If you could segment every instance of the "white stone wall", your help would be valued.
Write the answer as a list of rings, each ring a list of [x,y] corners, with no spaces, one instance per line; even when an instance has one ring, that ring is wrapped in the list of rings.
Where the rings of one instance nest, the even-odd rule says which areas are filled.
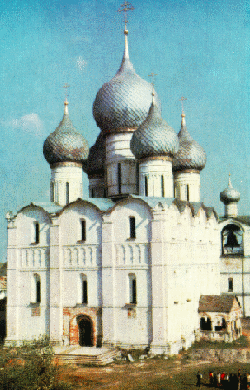
[[[50,199],[56,203],[63,206],[78,199],[78,198],[82,198],[82,166],[80,163],[68,162],[64,162],[62,163],[58,163],[51,167],[51,182],[50,186],[51,194]],[[69,195],[67,196],[67,190],[66,183],[68,183],[69,191]],[[67,197],[69,200],[67,203]]]
[[[145,177],[147,177],[148,187],[148,196],[159,197],[173,198],[173,185],[172,162],[167,159],[162,158],[150,159],[150,158],[140,162],[139,169],[139,194],[142,196],[146,196],[145,183]]]
[[[49,215],[41,208],[31,205],[21,210],[13,221],[9,222],[8,233],[8,276],[7,281],[8,285],[7,324],[7,334],[6,343],[10,343],[14,341],[27,340],[39,337],[40,335],[49,334],[49,264],[49,251],[50,239],[49,235],[50,221]],[[41,304],[34,304],[32,288],[33,284],[33,279],[36,274],[39,275],[41,282]],[[34,223],[39,223],[40,236],[38,243],[34,243]]]
[[[200,202],[200,172],[196,172],[189,170],[191,171],[175,172],[174,175],[174,179],[175,197],[183,201],[198,202]],[[190,196],[188,196],[187,192],[188,191],[189,195]],[[188,190],[187,190],[187,186],[188,186]]]

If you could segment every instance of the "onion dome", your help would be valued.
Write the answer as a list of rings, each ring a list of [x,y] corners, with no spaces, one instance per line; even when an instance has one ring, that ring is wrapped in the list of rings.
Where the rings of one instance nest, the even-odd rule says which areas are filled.
[[[229,179],[228,186],[224,191],[220,193],[220,201],[221,201],[225,204],[236,202],[239,202],[240,198],[240,193],[236,190],[233,187],[231,182],[230,173],[229,175]]]
[[[128,32],[125,28],[125,50],[121,65],[115,76],[108,82],[104,84],[97,94],[93,106],[93,115],[98,127],[105,132],[115,132],[125,128],[137,128],[147,116],[151,104],[152,96],[152,86],[146,81],[141,78],[136,74],[133,66],[129,59],[128,48],[128,42],[127,38]],[[156,103],[160,106],[159,98],[156,95]]]
[[[179,147],[179,143],[177,135],[173,129],[168,125],[166,121],[162,119],[160,110],[158,106],[154,102],[154,97],[146,119],[142,123],[133,134],[130,144],[131,151],[135,155],[136,159],[140,159],[155,156],[163,155],[167,155],[171,158],[177,152]]]
[[[88,175],[95,175],[104,176],[104,167],[106,154],[105,145],[105,138],[103,134],[104,133],[100,133],[95,143],[90,149],[88,158],[87,163],[87,171]]]
[[[49,135],[45,141],[43,147],[43,152],[44,156],[48,163],[53,164],[60,162],[83,162],[88,156],[89,149],[88,144],[84,137],[76,131],[69,117],[68,108],[67,98],[64,103],[64,115],[62,120],[59,125],[54,132]]]
[[[173,171],[180,171],[192,169],[200,171],[205,167],[206,161],[206,154],[203,148],[195,141],[193,139],[187,130],[186,125],[185,117],[185,113],[183,111],[181,115],[182,119],[181,124],[181,129],[179,133],[178,132],[179,144],[180,146],[178,151],[174,158],[173,163]]]

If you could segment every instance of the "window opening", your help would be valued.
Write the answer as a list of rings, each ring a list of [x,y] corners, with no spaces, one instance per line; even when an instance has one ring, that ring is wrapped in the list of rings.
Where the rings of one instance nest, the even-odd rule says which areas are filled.
[[[118,192],[120,195],[121,191],[121,163],[118,163]]]
[[[191,200],[188,198],[190,198],[189,193],[189,185],[186,185],[186,197],[187,201]]]
[[[55,193],[54,195],[55,187],[54,182],[51,182],[51,202],[54,202],[55,200]]]
[[[161,196],[164,197],[165,197],[164,181],[164,177],[162,174],[161,177]]]
[[[134,238],[132,239],[136,238],[135,222],[135,217],[131,217],[129,218],[130,226],[130,238]]]
[[[228,292],[233,292],[233,278],[228,278]]]
[[[236,225],[232,224],[228,224],[230,225],[226,225],[222,231],[221,235],[222,243],[222,255],[243,255],[243,233],[240,227]]]
[[[87,280],[82,280],[82,302],[83,304],[87,304],[88,302],[88,297],[87,284]]]
[[[138,195],[139,193],[139,162],[136,162],[136,191]]]
[[[137,302],[137,295],[136,280],[136,276],[134,274],[130,274],[129,277],[129,291],[130,295],[129,298],[129,302],[132,304],[136,304]]]
[[[41,302],[41,282],[42,281],[38,280],[36,282],[36,302],[39,303]]]
[[[66,204],[69,204],[69,182],[66,182]]]
[[[86,241],[86,220],[81,220],[81,241]]]
[[[148,178],[149,177],[145,176],[145,196],[148,197]]]
[[[35,242],[36,244],[39,243],[40,235],[39,223],[35,223]]]

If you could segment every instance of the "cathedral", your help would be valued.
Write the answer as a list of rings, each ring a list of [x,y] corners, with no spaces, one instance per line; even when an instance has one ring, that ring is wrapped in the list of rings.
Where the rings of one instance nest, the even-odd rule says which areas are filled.
[[[76,131],[70,119],[67,99],[65,100],[63,117],[57,128],[45,140],[43,148],[44,157],[51,167],[50,203],[32,203],[13,213],[7,213],[8,229],[8,261],[7,344],[47,335],[54,345],[103,346],[129,348],[148,348],[152,354],[172,354],[190,346],[200,331],[199,301],[201,296],[219,296],[220,292],[221,223],[214,209],[200,202],[200,175],[206,164],[206,155],[204,150],[192,137],[187,128],[185,114],[182,109],[180,132],[176,133],[162,117],[160,99],[152,85],[137,75],[129,58],[128,43],[128,31],[125,24],[125,50],[120,67],[114,77],[100,88],[93,104],[93,116],[101,132],[90,150],[84,137]],[[239,224],[235,221],[228,231],[224,250],[231,250],[232,246],[240,251],[240,243],[235,241]],[[89,196],[86,200],[82,196],[82,170],[89,176]],[[222,194],[222,199],[228,204],[227,194]]]

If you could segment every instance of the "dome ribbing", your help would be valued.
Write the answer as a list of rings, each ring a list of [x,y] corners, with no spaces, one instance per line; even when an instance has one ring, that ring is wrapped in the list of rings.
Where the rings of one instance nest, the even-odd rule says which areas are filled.
[[[185,115],[183,112],[182,115],[181,129],[179,133],[178,132],[179,144],[180,146],[178,151],[174,158],[173,163],[173,169],[176,173],[176,171],[181,171],[191,169],[197,170],[201,171],[205,166],[206,162],[206,154],[203,148],[195,141],[193,139],[187,130],[186,126]]]
[[[127,39],[127,30],[125,30],[125,51],[121,65],[115,76],[108,82],[104,84],[97,94],[93,106],[93,115],[98,126],[105,132],[114,132],[126,128],[137,128],[147,116],[151,104],[152,96],[152,88],[151,84],[144,80],[136,74],[133,66],[129,59]],[[156,104],[160,106],[159,98],[156,95]]]
[[[144,121],[133,134],[130,145],[132,153],[135,155],[136,159],[140,159],[149,157],[154,156],[161,156],[163,155],[171,157],[177,152],[179,147],[179,143],[177,135],[173,129],[168,125],[166,121],[162,119],[160,109],[155,105],[153,100],[147,117]]]
[[[84,137],[76,131],[69,117],[68,110],[68,104],[67,99],[64,104],[65,105],[64,114],[63,118],[59,125],[54,132],[49,135],[45,141],[43,147],[43,152],[44,156],[48,163],[53,164],[60,162],[83,162],[88,156],[89,149],[88,144]]]

